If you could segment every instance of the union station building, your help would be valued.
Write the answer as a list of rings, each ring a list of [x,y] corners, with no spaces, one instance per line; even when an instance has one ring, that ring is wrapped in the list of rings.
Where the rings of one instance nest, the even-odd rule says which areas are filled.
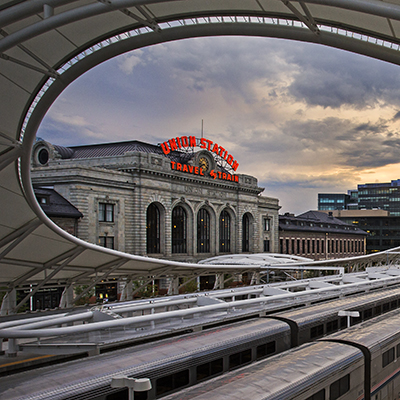
[[[255,177],[238,173],[240,169],[239,161],[223,146],[207,139],[184,136],[170,139],[158,145],[135,141],[68,147],[62,147],[39,139],[34,145],[32,160],[32,181],[35,188],[51,188],[71,203],[84,216],[78,219],[74,234],[83,240],[128,253],[187,262],[194,262],[217,255],[232,253],[245,253],[278,252],[279,200],[261,195],[264,189],[259,187]],[[43,190],[39,203],[46,204]]]

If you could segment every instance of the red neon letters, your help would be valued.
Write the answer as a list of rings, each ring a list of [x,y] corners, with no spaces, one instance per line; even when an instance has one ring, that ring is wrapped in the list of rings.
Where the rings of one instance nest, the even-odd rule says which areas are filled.
[[[239,165],[239,164],[227,150],[210,140],[201,137],[200,142],[200,148],[205,149],[211,152],[215,153],[222,158],[231,166],[234,171],[236,171]],[[173,138],[161,143],[161,147],[165,155],[169,154],[172,150],[173,151],[177,150],[181,148],[192,147],[196,147],[197,144],[195,136],[183,136],[174,138]]]

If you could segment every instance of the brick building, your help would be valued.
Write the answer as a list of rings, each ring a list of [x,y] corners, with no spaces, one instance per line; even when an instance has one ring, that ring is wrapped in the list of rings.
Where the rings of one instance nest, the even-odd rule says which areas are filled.
[[[300,215],[287,214],[279,216],[279,231],[280,253],[285,254],[293,254],[319,260],[356,256],[365,254],[366,250],[366,241],[367,233],[355,226],[350,225],[332,216],[332,213],[327,213],[316,211],[309,211]]]

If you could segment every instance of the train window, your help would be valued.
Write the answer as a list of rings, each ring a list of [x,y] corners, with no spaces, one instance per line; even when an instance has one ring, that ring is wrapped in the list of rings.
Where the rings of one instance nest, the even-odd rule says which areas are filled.
[[[327,322],[326,329],[326,333],[328,334],[334,332],[338,330],[338,320],[334,320],[334,321]]]
[[[375,309],[375,315],[380,315],[382,311],[381,310],[381,306],[376,306]]]
[[[306,400],[325,400],[325,389],[323,389],[313,395],[307,398]]]
[[[400,356],[400,344],[398,344],[397,347],[397,352],[396,350],[397,354],[397,358],[399,358]]]
[[[256,356],[257,360],[258,360],[274,353],[275,353],[276,349],[276,342],[274,341],[261,345],[257,346],[257,350],[256,348],[257,354]]]
[[[384,304],[383,305],[383,312],[385,312],[389,311],[390,307],[390,303],[386,303]]]
[[[251,348],[247,350],[234,354],[230,356],[229,357],[229,370],[231,370],[239,367],[240,366],[248,363],[251,362]]]
[[[170,391],[180,388],[189,384],[189,369],[183,371],[173,374],[157,379],[156,384],[156,392],[157,396]]]
[[[199,382],[209,377],[222,373],[223,369],[223,359],[221,358],[198,366],[196,369],[197,381]]]
[[[223,372],[223,359],[221,358],[216,360],[215,360],[210,363],[211,372],[211,376],[218,374]]]
[[[350,376],[348,373],[347,375],[336,381],[330,385],[330,400],[335,400],[337,399],[344,394],[349,391],[350,387]]]
[[[312,328],[311,327],[310,334],[310,339],[318,337],[323,336],[323,324],[316,326]]]
[[[360,317],[355,317],[351,319],[351,326],[352,326],[361,322],[362,322],[362,314],[360,311],[359,316]]]
[[[373,308],[369,309],[368,309],[364,311],[364,320],[371,318],[373,314],[372,309]]]
[[[394,347],[393,347],[382,354],[382,368],[386,367],[388,365],[394,361],[395,357],[395,351]]]
[[[129,398],[129,393],[128,389],[125,389],[121,391],[106,396],[106,400],[128,400]],[[148,392],[146,391],[144,392],[134,392],[134,399],[137,400],[148,400]]]
[[[340,328],[343,329],[347,327],[347,317],[341,317],[340,320]]]
[[[397,301],[395,300],[393,301],[392,301],[390,305],[392,311],[393,310],[397,308]]]
[[[128,400],[129,396],[129,391],[126,387],[126,389],[119,391],[116,393],[111,394],[106,396],[106,400]]]

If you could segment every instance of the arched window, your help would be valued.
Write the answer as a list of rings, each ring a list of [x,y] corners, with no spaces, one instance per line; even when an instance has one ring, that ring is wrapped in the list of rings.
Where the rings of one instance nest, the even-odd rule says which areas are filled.
[[[210,215],[206,209],[202,208],[199,211],[197,218],[197,253],[206,253],[210,252]]]
[[[220,215],[219,228],[220,233],[219,250],[221,252],[230,252],[230,247],[231,225],[231,221],[230,216],[226,210],[223,210]]]
[[[150,204],[147,210],[146,228],[147,244],[147,254],[161,253],[160,246],[160,212],[158,208],[155,204]]]
[[[178,206],[173,209],[172,216],[172,253],[187,253],[186,246],[186,233],[187,229],[186,224],[187,219],[186,212],[183,207]]]
[[[250,250],[250,219],[248,214],[247,213],[243,215],[242,222],[242,252],[249,252]]]

